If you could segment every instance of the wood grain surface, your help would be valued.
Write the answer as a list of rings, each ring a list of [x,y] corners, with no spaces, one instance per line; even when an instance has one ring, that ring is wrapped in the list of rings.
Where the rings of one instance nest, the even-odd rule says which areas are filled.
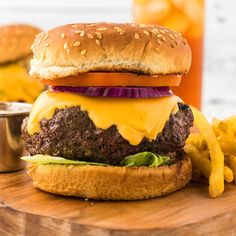
[[[64,197],[48,194],[34,188],[30,179],[24,171],[7,174],[0,174],[0,235],[33,235],[48,236],[69,235],[90,236],[94,235],[98,236],[103,235],[108,236],[139,235],[143,236],[150,235],[166,235],[170,236],[175,235],[223,235],[236,235],[236,186],[232,184],[226,185],[226,190],[222,197],[215,199],[208,198],[207,186],[199,183],[190,183],[186,188],[165,197],[142,201],[120,202],[106,202]]]

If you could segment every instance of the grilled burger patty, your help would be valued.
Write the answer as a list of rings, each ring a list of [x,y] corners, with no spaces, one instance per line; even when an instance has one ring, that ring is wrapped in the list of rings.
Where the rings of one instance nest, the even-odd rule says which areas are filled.
[[[179,103],[179,110],[176,114],[172,114],[166,124],[162,132],[157,136],[156,140],[150,141],[144,138],[139,145],[135,146],[131,145],[128,141],[122,138],[114,125],[108,129],[104,130],[97,128],[89,118],[87,112],[80,110],[80,107],[72,107],[56,111],[52,119],[48,120],[45,119],[41,121],[41,131],[33,135],[29,135],[26,128],[28,120],[28,118],[25,119],[22,126],[22,137],[25,142],[26,148],[31,155],[42,154],[63,157],[67,159],[92,161],[97,162],[118,165],[124,157],[138,152],[149,151],[158,154],[166,155],[170,154],[173,158],[173,153],[180,152],[183,148],[185,142],[190,132],[189,130],[193,123],[193,115],[191,109],[185,104]]]

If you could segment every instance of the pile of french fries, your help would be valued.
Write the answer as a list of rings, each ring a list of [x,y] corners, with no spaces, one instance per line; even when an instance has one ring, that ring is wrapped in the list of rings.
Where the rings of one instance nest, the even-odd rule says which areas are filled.
[[[223,193],[224,189],[224,181],[229,182],[234,181],[236,184],[236,116],[233,116],[227,119],[223,120],[214,119],[211,125],[202,114],[195,108],[191,106],[194,116],[194,125],[199,130],[195,133],[191,133],[189,137],[186,142],[185,148],[185,152],[190,156],[192,162],[193,168],[193,179],[197,179],[203,176],[209,180],[209,195],[212,197],[218,197]]]

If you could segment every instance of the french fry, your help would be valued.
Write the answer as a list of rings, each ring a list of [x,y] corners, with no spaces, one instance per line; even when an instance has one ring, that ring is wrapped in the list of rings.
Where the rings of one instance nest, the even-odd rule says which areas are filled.
[[[185,152],[190,156],[194,169],[196,169],[200,171],[202,175],[208,179],[209,179],[211,172],[211,161],[203,156],[197,149],[194,145],[188,144],[185,147]],[[224,167],[224,180],[227,182],[232,182],[233,180],[233,173],[231,169],[229,167],[225,166]],[[236,169],[236,164],[235,167]]]
[[[218,137],[219,137],[218,127],[220,120],[216,119],[218,118],[213,118],[212,123],[212,128],[217,138]]]
[[[222,150],[225,154],[229,154],[232,155],[236,153],[236,142],[234,141],[230,142],[232,143],[221,141],[220,142]]]
[[[210,154],[211,162],[211,171],[209,179],[209,193],[211,197],[217,197],[221,195],[223,193],[224,189],[224,155],[221,149],[221,147],[210,125],[204,116],[196,108],[191,106],[191,109],[193,113],[194,117],[194,123],[197,127],[204,138],[207,144],[208,149]]]
[[[214,118],[210,127],[207,121],[201,114],[198,110],[192,107],[192,110],[194,114],[195,121],[195,125],[198,129],[200,133],[196,133],[190,134],[188,139],[186,140],[185,151],[191,158],[193,164],[193,168],[194,178],[198,178],[202,174],[205,178],[209,178],[209,188],[210,196],[215,197],[219,196],[223,192],[224,188],[222,177],[222,167],[223,169],[224,180],[227,182],[231,182],[234,180],[236,185],[236,116],[229,117],[228,119],[222,120]]]
[[[202,152],[201,150],[201,155],[205,158],[210,159],[210,155],[208,150],[203,150]]]
[[[197,168],[202,174],[204,176],[208,179],[210,176],[211,171],[211,167],[210,160],[207,159],[202,157],[201,154],[194,145],[188,144],[187,144],[184,149],[185,151],[190,157],[194,168]]]
[[[227,158],[228,163],[233,172],[234,180],[235,185],[236,183],[236,156],[234,155],[228,155]]]
[[[202,135],[198,133],[193,133],[195,134],[190,134],[187,140],[186,139],[186,143],[190,143],[197,147],[197,149],[202,151],[203,150],[207,150],[207,145],[205,141],[203,136]]]
[[[235,154],[236,152],[236,116],[232,116],[227,119],[223,120],[219,120],[215,118],[213,119],[212,126],[213,129],[215,134],[216,134],[217,138],[221,145],[221,147],[224,153],[227,154]]]
[[[201,154],[204,157],[208,159],[209,159],[209,152],[207,148],[207,145],[202,135],[198,133],[196,134],[190,134],[187,140],[186,141],[187,144],[191,144],[194,145]]]
[[[234,174],[232,170],[232,169],[225,165],[224,168],[224,179],[225,181],[230,183],[231,182],[234,180]]]

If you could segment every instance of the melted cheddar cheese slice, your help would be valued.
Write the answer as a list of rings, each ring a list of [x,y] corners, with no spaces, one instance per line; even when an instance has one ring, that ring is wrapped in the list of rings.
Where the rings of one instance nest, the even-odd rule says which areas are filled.
[[[62,109],[79,105],[82,111],[87,111],[90,118],[97,128],[103,129],[107,129],[113,125],[117,127],[118,131],[123,138],[129,141],[130,145],[138,145],[142,140],[145,137],[151,140],[156,139],[157,135],[161,132],[166,122],[169,118],[171,113],[176,113],[178,110],[178,105],[177,103],[181,101],[179,97],[175,96],[156,98],[133,99],[129,98],[107,98],[83,96],[73,93],[60,92],[44,91],[37,99],[30,114],[27,129],[29,134],[32,135],[35,133],[40,132],[40,121],[43,119],[51,119],[57,109]]]

